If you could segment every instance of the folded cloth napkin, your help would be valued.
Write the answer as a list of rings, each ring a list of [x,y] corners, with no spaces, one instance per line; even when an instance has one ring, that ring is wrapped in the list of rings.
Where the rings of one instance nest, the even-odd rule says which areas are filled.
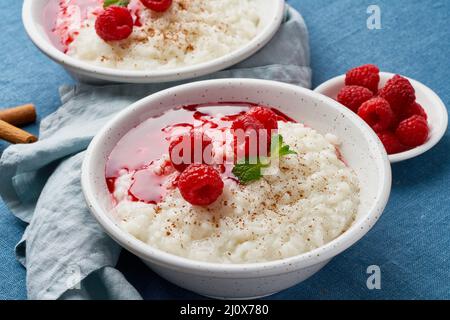
[[[178,83],[167,84],[90,86],[82,84],[71,87],[64,86],[60,89],[62,105],[56,112],[42,120],[40,128],[40,142],[28,145],[14,145],[5,150],[0,161],[0,195],[15,215],[29,224],[16,249],[17,259],[27,268],[27,290],[29,299],[141,299],[140,294],[115,267],[121,248],[105,234],[88,211],[81,191],[80,172],[84,151],[99,128],[103,125],[117,112],[138,99]],[[311,72],[309,65],[309,49],[307,29],[300,14],[288,6],[285,19],[279,31],[269,44],[252,57],[229,69],[202,78],[225,78],[232,77],[272,79],[310,88]]]

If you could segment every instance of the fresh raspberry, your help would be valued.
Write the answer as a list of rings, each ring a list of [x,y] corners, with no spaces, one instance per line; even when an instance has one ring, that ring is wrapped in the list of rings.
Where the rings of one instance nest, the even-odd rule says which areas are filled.
[[[417,115],[422,116],[426,121],[428,117],[426,113],[422,106],[416,102],[413,102],[413,103],[406,107],[402,111],[399,117],[400,121],[412,117],[410,116]]]
[[[192,164],[179,175],[178,182],[178,187],[182,196],[185,200],[193,205],[206,206],[211,204],[219,198],[223,191],[224,184],[220,176],[219,172],[209,165],[201,164]]]
[[[394,154],[402,152],[408,149],[406,147],[400,143],[400,142],[396,136],[393,132],[386,131],[384,132],[377,133],[377,134],[384,146],[388,154]]]
[[[416,147],[423,144],[427,140],[429,132],[428,123],[423,117],[418,115],[415,115],[400,122],[395,133],[400,142],[405,145],[409,147]]]
[[[254,117],[250,116],[248,112],[244,114],[243,114],[233,121],[231,128],[233,130],[238,130],[240,129],[246,131],[252,129],[257,131],[262,129],[266,129],[262,122],[257,119]]]
[[[106,9],[97,17],[95,25],[95,30],[99,37],[106,41],[116,41],[125,39],[129,37],[133,30],[133,19],[130,12],[127,8],[123,7],[115,6],[111,6]]]
[[[373,93],[368,89],[364,87],[351,85],[352,86],[344,86],[340,91],[337,96],[337,101],[342,104],[356,113],[361,105],[373,97]]]
[[[265,127],[260,121],[246,113],[234,121],[233,122],[231,128],[233,130],[234,138],[234,150],[235,160],[239,160],[241,155],[238,151],[238,146],[244,142],[244,152],[243,156],[248,157],[258,156],[258,152],[260,147],[260,135],[262,136],[261,130],[265,130]],[[267,148],[267,152],[265,155],[265,157],[270,149],[271,138],[270,133],[266,131],[267,142],[266,144]],[[255,143],[255,137],[256,139],[256,146],[251,145]]]
[[[389,128],[395,119],[395,115],[391,109],[389,103],[384,99],[379,97],[375,97],[362,104],[358,111],[358,115],[364,120],[372,127],[375,132],[380,132],[385,130]]]
[[[395,75],[392,79],[388,80],[384,87],[380,91],[379,95],[384,98],[388,101],[393,111],[397,114],[401,114],[402,110],[406,107],[414,102],[416,98],[415,95],[415,91],[408,79],[405,78],[399,75]]]
[[[270,109],[271,108],[260,106],[259,106],[251,108],[248,112],[248,115],[257,119],[258,121],[262,123],[266,130],[271,131],[269,130],[274,130],[278,129],[277,116],[275,112]]]
[[[142,4],[149,9],[158,12],[163,12],[169,9],[172,4],[173,1],[171,0],[141,0]]]
[[[351,69],[346,73],[345,84],[348,85],[356,85],[364,87],[370,90],[375,94],[378,92],[378,87],[380,79],[379,72],[379,68],[375,65],[371,64],[367,64]]]
[[[172,165],[177,171],[182,172],[191,164],[195,163],[201,160],[200,164],[201,163],[205,163],[212,164],[212,154],[205,155],[204,153],[206,148],[211,145],[212,141],[209,137],[201,132],[193,130],[186,134],[179,136],[170,143],[169,148],[169,155]],[[188,161],[183,157],[185,148],[190,148],[190,156]],[[199,149],[196,145],[201,146],[202,150],[196,150]],[[174,150],[177,146],[179,150]]]

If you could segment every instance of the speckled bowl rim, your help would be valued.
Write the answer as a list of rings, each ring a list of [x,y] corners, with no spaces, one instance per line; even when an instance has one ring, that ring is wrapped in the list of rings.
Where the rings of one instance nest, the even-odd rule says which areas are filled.
[[[71,70],[83,75],[104,80],[141,83],[150,83],[155,82],[184,80],[201,76],[225,69],[244,60],[254,54],[269,42],[277,32],[283,20],[285,7],[285,0],[274,0],[273,12],[273,16],[270,21],[260,32],[257,36],[244,46],[230,53],[218,58],[206,62],[174,69],[155,71],[144,71],[122,70],[96,66],[69,56],[60,51],[45,39],[36,26],[37,24],[33,17],[33,0],[24,0],[22,11],[22,18],[25,29],[32,42],[46,55],[56,62]]]
[[[378,220],[384,209],[388,200],[391,188],[391,166],[383,146],[371,128],[355,114],[332,99],[310,90],[289,84],[268,80],[246,79],[219,79],[195,82],[178,86],[158,92],[140,100],[123,110],[105,125],[94,138],[88,148],[83,162],[81,176],[82,188],[87,204],[93,215],[109,235],[125,248],[143,259],[164,267],[202,275],[210,275],[215,277],[254,278],[292,272],[327,261],[348,248],[364,236]],[[332,241],[312,251],[288,258],[269,262],[240,264],[226,264],[197,261],[177,256],[152,247],[136,238],[119,228],[102,208],[94,195],[94,187],[89,178],[95,174],[91,172],[91,158],[107,139],[110,128],[119,125],[122,119],[130,113],[136,112],[148,105],[157,105],[159,100],[167,96],[175,96],[183,90],[201,88],[206,89],[215,86],[241,86],[246,84],[263,86],[268,84],[276,90],[295,90],[306,96],[325,103],[331,108],[335,108],[363,131],[365,136],[369,138],[368,142],[373,151],[379,153],[378,162],[381,188],[378,192],[373,205],[364,216],[364,218],[358,220],[344,233]]]

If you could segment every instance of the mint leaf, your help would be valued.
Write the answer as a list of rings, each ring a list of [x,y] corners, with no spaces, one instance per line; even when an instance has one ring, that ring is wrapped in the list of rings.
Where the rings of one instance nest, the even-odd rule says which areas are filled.
[[[239,183],[246,184],[253,181],[259,180],[262,176],[261,172],[262,168],[268,167],[271,164],[266,161],[262,162],[262,161],[258,159],[255,164],[255,161],[249,161],[252,159],[247,159],[245,162],[236,164],[231,172],[239,179]]]
[[[290,149],[289,145],[285,145],[283,146],[279,149],[279,153],[277,154],[281,157],[282,156],[284,156],[292,154],[297,154],[297,152],[293,150]]]
[[[127,7],[130,1],[128,0],[104,0],[104,2],[103,6],[105,9],[110,6],[114,5],[118,6]]]
[[[298,153],[290,149],[289,145],[284,144],[283,137],[279,134],[274,134],[273,136],[272,134],[271,145],[271,155],[272,157],[277,156],[279,157],[291,154],[296,154]]]
[[[289,145],[284,144],[283,137],[279,134],[273,134],[271,141],[271,155],[269,158],[263,157],[255,159],[256,158],[247,158],[244,162],[236,164],[233,169],[232,172],[238,179],[240,183],[244,184],[248,184],[250,182],[258,180],[262,177],[262,169],[270,167],[271,160],[275,158],[285,156],[291,154],[297,154],[296,152],[290,149]]]

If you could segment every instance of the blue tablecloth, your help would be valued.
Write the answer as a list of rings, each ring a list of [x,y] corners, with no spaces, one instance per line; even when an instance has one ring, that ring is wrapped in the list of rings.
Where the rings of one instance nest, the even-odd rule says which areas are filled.
[[[423,156],[393,166],[393,191],[387,208],[377,225],[357,244],[336,258],[319,273],[303,283],[271,297],[278,299],[423,299],[450,298],[450,151],[450,138],[448,132],[441,143]],[[368,7],[373,2],[364,0],[293,0],[288,2],[301,11],[309,27],[315,86],[353,66],[370,62],[378,64],[382,70],[401,73],[421,81],[435,90],[441,97],[446,105],[450,106],[448,73],[450,69],[450,33],[447,20],[450,9],[450,0],[378,0],[377,4],[381,10],[381,30],[369,30],[366,24]],[[62,69],[42,55],[27,38],[22,27],[20,15],[22,1],[9,1],[0,6],[0,29],[2,33],[0,51],[1,78],[0,107],[32,102],[36,103],[40,118],[54,111],[59,104],[58,86],[73,82]],[[15,259],[13,249],[24,229],[24,224],[12,216],[0,199],[0,299],[26,299],[25,271]],[[146,299],[199,298],[198,296],[170,284],[150,271],[133,255],[123,252],[118,266]],[[381,272],[381,290],[369,290],[366,285],[367,269],[371,265],[379,265]],[[37,124],[25,128],[37,134]],[[0,152],[8,145],[0,142]]]

